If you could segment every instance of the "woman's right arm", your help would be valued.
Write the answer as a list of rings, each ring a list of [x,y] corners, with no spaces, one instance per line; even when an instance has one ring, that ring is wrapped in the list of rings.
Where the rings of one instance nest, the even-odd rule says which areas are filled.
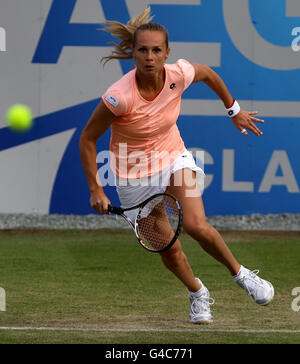
[[[81,161],[87,180],[91,195],[90,200],[91,206],[98,212],[102,214],[108,214],[108,206],[110,202],[104,192],[102,187],[99,183],[100,181],[96,177],[98,172],[96,160],[97,156],[96,147],[96,143],[100,136],[104,134],[106,130],[110,127],[115,117],[115,116],[105,105],[102,100],[101,101],[93,113],[81,135],[79,145]]]

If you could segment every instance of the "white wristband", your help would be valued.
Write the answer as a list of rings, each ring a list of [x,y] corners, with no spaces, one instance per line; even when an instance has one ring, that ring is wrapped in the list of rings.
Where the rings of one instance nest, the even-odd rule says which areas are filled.
[[[240,107],[237,101],[235,99],[234,102],[232,106],[233,107],[228,108],[228,109],[226,108],[227,115],[231,118],[237,115],[240,111]]]

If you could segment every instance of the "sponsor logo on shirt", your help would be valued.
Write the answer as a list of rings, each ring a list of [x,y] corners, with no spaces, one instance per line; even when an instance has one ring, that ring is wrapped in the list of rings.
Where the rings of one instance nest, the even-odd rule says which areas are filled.
[[[106,98],[105,98],[109,103],[115,107],[119,104],[119,100],[118,100],[109,94],[108,94]]]

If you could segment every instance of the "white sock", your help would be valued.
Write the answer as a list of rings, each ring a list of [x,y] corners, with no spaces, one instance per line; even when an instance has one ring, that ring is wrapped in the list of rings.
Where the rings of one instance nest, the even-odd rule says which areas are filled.
[[[199,289],[197,292],[193,292],[189,291],[189,294],[192,296],[196,296],[196,297],[200,295],[202,294],[200,293],[202,293],[205,286],[204,285],[199,278],[196,278],[196,279],[201,285],[200,291]]]
[[[233,275],[233,279],[238,279],[242,273],[245,268],[245,267],[241,265],[239,272],[234,276]]]

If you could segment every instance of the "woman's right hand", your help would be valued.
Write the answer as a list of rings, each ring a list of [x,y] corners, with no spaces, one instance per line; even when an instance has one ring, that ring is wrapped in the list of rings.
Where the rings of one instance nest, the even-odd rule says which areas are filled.
[[[111,203],[109,199],[107,197],[104,192],[100,191],[96,191],[91,193],[90,202],[91,207],[96,211],[101,214],[109,214],[108,207]]]

